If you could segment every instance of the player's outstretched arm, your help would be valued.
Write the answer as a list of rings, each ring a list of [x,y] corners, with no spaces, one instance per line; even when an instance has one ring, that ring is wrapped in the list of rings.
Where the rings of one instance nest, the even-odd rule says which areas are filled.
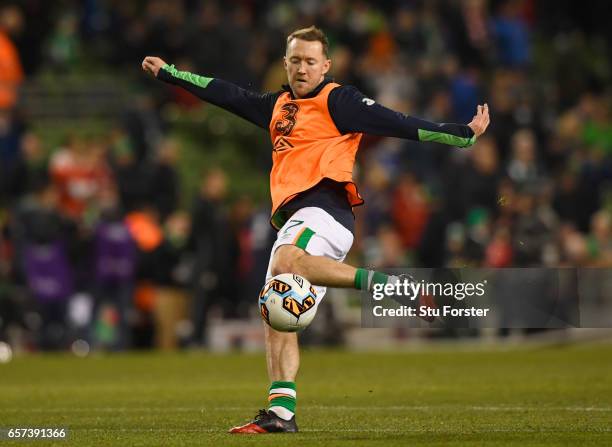
[[[344,133],[357,132],[408,139],[418,141],[430,141],[460,147],[470,147],[486,129],[490,121],[488,105],[478,106],[477,112],[470,124],[436,123],[409,116],[385,107],[366,97],[354,87],[346,86],[335,89],[331,92],[329,98],[329,105],[330,113],[338,129]]]
[[[271,93],[261,94],[244,89],[230,82],[215,78],[207,77],[184,71],[177,70],[174,65],[169,65],[161,58],[147,55],[142,62],[142,69],[157,79],[167,83],[179,86],[205,101],[225,109],[263,128],[267,128],[270,122],[275,101],[278,94]]]

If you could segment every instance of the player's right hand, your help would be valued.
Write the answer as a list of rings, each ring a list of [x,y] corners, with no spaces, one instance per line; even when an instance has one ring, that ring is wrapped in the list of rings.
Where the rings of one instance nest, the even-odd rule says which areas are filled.
[[[158,57],[152,56],[148,56],[143,59],[142,65],[142,69],[146,72],[151,74],[155,77],[157,77],[160,69],[165,65],[167,65],[165,61]]]

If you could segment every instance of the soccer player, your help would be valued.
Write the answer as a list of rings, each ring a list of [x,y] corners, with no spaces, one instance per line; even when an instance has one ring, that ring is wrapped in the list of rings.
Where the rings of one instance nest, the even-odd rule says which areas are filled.
[[[266,280],[281,273],[296,273],[308,279],[315,287],[319,303],[329,286],[371,290],[374,284],[396,282],[398,278],[383,273],[355,267],[342,263],[353,243],[354,221],[352,207],[361,205],[363,201],[352,178],[355,156],[363,133],[422,141],[433,141],[459,147],[468,147],[484,132],[490,122],[487,104],[477,106],[477,113],[469,124],[438,124],[411,117],[387,108],[366,97],[352,86],[341,86],[325,77],[331,66],[327,37],[315,26],[295,31],[288,36],[284,63],[289,83],[279,92],[262,94],[246,90],[224,80],[202,76],[179,70],[157,57],[145,57],[141,67],[161,81],[180,86],[205,101],[223,108],[270,132],[273,164],[270,177],[272,204],[271,224],[278,230],[277,239],[272,249]],[[267,366],[270,381],[268,409],[260,411],[253,421],[231,429],[230,433],[298,432],[295,417],[296,395],[295,379],[300,365],[297,334],[277,332],[264,323]]]

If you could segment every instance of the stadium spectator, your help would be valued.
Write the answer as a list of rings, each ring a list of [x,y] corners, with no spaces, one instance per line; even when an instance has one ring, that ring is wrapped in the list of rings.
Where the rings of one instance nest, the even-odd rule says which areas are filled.
[[[171,213],[163,222],[164,238],[160,245],[155,251],[155,261],[151,267],[154,269],[154,278],[156,287],[155,300],[153,311],[155,324],[155,347],[166,350],[171,350],[186,342],[187,334],[178,330],[189,320],[189,305],[191,301],[189,294],[190,272],[190,262],[187,250],[187,246],[191,223],[189,215],[185,212],[179,211]]]
[[[397,181],[397,185],[392,193],[392,216],[395,226],[398,230],[400,239],[404,248],[409,249],[413,249],[417,247],[429,218],[430,212],[428,201],[425,192],[423,184],[417,180],[416,176],[412,174],[404,174]]]
[[[49,182],[48,157],[44,151],[40,137],[35,132],[25,132],[21,139],[21,151],[25,166],[24,175],[21,180],[23,185],[20,189],[23,192],[20,194],[28,194],[38,189]]]
[[[591,232],[587,239],[589,253],[591,260],[591,264],[595,267],[612,267],[612,218],[609,211],[605,210],[600,210],[592,216],[591,223]]]
[[[375,238],[370,239],[370,247],[366,247],[366,263],[374,268],[383,270],[388,269],[400,268],[407,265],[408,259],[406,251],[405,251],[399,234],[391,225],[386,225],[379,228]]]
[[[69,72],[78,62],[80,55],[80,41],[78,33],[78,17],[76,11],[64,12],[57,22],[55,30],[49,39],[48,56],[51,64],[58,72],[63,73]]]
[[[110,172],[104,160],[104,148],[95,140],[86,140],[77,136],[72,136],[69,140],[67,146],[55,152],[50,161],[50,175],[59,192],[61,210],[67,215],[77,219],[81,217],[86,210],[98,197],[102,189],[110,180]]]
[[[100,218],[94,230],[93,239],[94,298],[93,321],[97,323],[104,313],[115,313],[116,330],[108,337],[102,340],[95,340],[96,335],[94,330],[94,346],[101,344],[112,349],[127,349],[130,345],[130,316],[132,312],[135,277],[137,266],[137,247],[127,225],[123,220],[116,192],[111,188],[107,188],[101,193]]]
[[[526,3],[519,0],[503,0],[499,6],[497,13],[492,20],[491,25],[497,49],[497,55],[499,62],[506,66],[520,68],[524,67],[530,62],[530,43],[528,25],[523,15],[525,13],[524,8]]]
[[[42,187],[31,199],[22,201],[16,215],[13,229],[16,241],[16,259],[30,292],[34,298],[41,318],[41,324],[37,344],[42,349],[60,349],[66,347],[67,340],[66,313],[68,300],[75,289],[75,272],[70,258],[76,237],[76,228],[72,222],[60,215],[58,205],[58,195],[53,185]]]
[[[13,34],[19,32],[23,26],[23,17],[20,9],[14,5],[0,7],[0,110],[10,110],[16,105],[19,94],[19,89],[24,79],[23,70],[18,50],[13,41]]]
[[[478,141],[467,157],[452,162],[452,168],[448,170],[447,180],[445,186],[445,192],[448,197],[452,197],[447,206],[449,214],[455,219],[463,219],[472,208],[483,207],[491,214],[497,210],[497,186],[500,180],[500,171],[498,157],[497,146],[494,139],[490,137],[485,137]]]
[[[225,302],[233,302],[235,290],[232,283],[236,266],[236,248],[230,228],[229,219],[224,204],[227,193],[227,175],[221,168],[212,168],[204,177],[201,184],[199,194],[193,206],[191,218],[192,224],[189,242],[195,253],[195,264],[193,274],[193,295],[194,343],[200,344],[205,340],[206,320],[212,304],[223,306]]]
[[[377,160],[373,159],[369,163],[370,167],[365,175],[362,193],[364,198],[368,202],[369,206],[359,211],[359,215],[362,216],[364,227],[363,232],[366,237],[374,236],[383,225],[389,222],[389,218],[391,209],[390,178],[387,170]]]
[[[24,132],[24,123],[17,119],[15,113],[11,110],[4,110],[0,109],[0,203],[13,203],[18,196],[23,193],[23,179],[25,175],[25,167],[24,158],[21,149],[20,141]]]
[[[179,179],[176,165],[179,157],[179,144],[176,140],[170,139],[166,139],[161,143],[156,155],[156,159],[154,164],[149,194],[160,214],[161,219],[164,220],[177,209],[179,198]]]
[[[514,262],[516,266],[526,267],[542,265],[544,261],[543,256],[543,247],[546,247],[550,241],[554,223],[548,222],[540,212],[537,201],[537,193],[532,190],[524,190],[519,192],[516,202],[516,216],[514,236]]]
[[[512,138],[512,155],[507,165],[507,176],[511,179],[520,187],[524,187],[531,188],[539,186],[543,180],[544,175],[542,168],[537,159],[535,134],[529,130],[524,129],[516,132]]]

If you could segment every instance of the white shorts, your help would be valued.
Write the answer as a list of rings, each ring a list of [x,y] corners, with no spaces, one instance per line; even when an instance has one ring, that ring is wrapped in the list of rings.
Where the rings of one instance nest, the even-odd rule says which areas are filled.
[[[305,250],[308,254],[316,256],[325,256],[337,261],[343,261],[351,248],[354,237],[352,233],[338,222],[329,214],[321,208],[313,207],[306,207],[295,212],[277,233],[277,238],[272,248],[266,278],[266,283],[272,278],[271,267],[274,254],[278,247],[285,245],[294,245]],[[326,293],[326,287],[313,285],[317,293],[317,305]]]

